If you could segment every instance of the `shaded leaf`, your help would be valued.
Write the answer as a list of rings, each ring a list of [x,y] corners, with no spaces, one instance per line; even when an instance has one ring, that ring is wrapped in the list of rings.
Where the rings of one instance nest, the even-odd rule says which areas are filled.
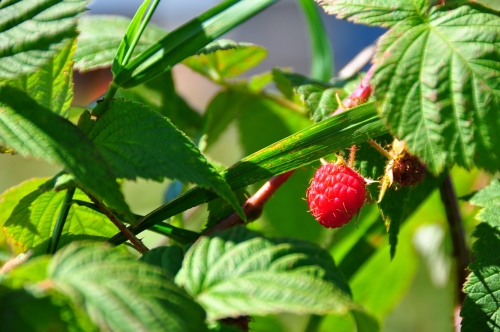
[[[0,196],[0,210],[6,210],[11,211],[3,226],[3,230],[11,244],[21,247],[23,252],[44,242],[44,247],[37,247],[38,252],[45,252],[49,244],[45,241],[50,238],[65,196],[65,192],[48,191],[43,193],[37,188],[44,183],[47,179],[34,179],[22,183],[18,186],[7,191]],[[116,227],[103,215],[85,207],[72,204],[62,234],[85,235],[108,237],[116,233]],[[74,194],[74,199],[90,202],[87,196],[78,189]]]
[[[498,13],[477,4],[463,3],[463,5],[432,7],[427,15],[418,18],[411,17],[394,26],[379,42],[377,54],[375,58],[376,67],[373,80],[381,113],[393,133],[400,139],[405,140],[411,153],[416,154],[426,163],[432,172],[437,173],[454,163],[467,168],[477,165],[490,171],[499,170],[500,156],[497,147],[500,143],[500,101],[498,91],[500,87],[500,18]]]
[[[23,90],[40,105],[63,117],[67,117],[73,98],[73,62],[72,60],[75,49],[75,39],[64,42],[62,47],[55,55],[55,56],[33,73],[24,76],[16,80],[11,82],[11,84]]]
[[[267,50],[260,46],[249,43],[239,43],[229,40],[217,40],[207,45],[196,55],[187,58],[182,63],[195,71],[217,83],[222,83],[227,78],[235,77],[256,66],[267,57]]]
[[[106,204],[120,212],[126,214],[129,210],[113,173],[99,152],[83,133],[75,126],[67,120],[56,115],[46,108],[39,105],[24,92],[12,87],[0,85],[0,143],[13,148],[21,155],[40,158],[52,164],[56,163],[64,165],[67,171],[73,174],[78,184],[85,188],[92,194],[103,200]]]
[[[85,10],[86,0],[26,0],[22,1],[3,1],[0,5],[0,78],[15,79],[35,71],[50,61],[61,48],[77,36],[76,26],[77,24],[76,17]]]
[[[231,215],[234,211],[233,207],[225,201],[220,198],[218,198],[209,202],[207,208],[209,213],[207,221],[204,226],[202,232],[211,228],[216,225],[217,222]],[[240,205],[243,205],[250,196],[245,188],[233,192],[235,195]],[[253,221],[252,219],[247,221]]]
[[[79,307],[85,308],[94,323],[99,326],[101,330],[106,329],[114,331],[136,331],[140,330],[151,331],[207,331],[204,321],[205,314],[202,308],[197,304],[181,289],[174,284],[160,269],[135,260],[128,255],[115,250],[109,247],[105,248],[97,245],[79,245],[74,243],[59,251],[53,258],[48,269],[48,277],[54,288],[67,296]]]
[[[370,25],[386,27],[391,27],[398,24],[402,20],[414,18],[419,18],[424,15],[427,8],[428,0],[413,0],[409,1],[405,0],[392,1],[382,0],[316,0],[328,14],[335,14],[339,18],[351,20],[356,23],[360,23]]]
[[[207,311],[209,321],[227,317],[236,317],[244,315],[264,315],[277,312],[312,313],[324,314],[331,312],[343,312],[351,306],[349,289],[347,284],[328,253],[314,244],[299,240],[283,239],[270,240],[242,227],[237,227],[210,237],[202,237],[188,250],[181,269],[176,278],[176,283],[182,285]]]
[[[462,331],[466,332],[473,331],[477,332],[486,331],[500,331],[500,326],[498,322],[498,318],[500,311],[500,303],[498,294],[500,290],[500,258],[497,254],[500,250],[500,182],[496,179],[487,187],[478,192],[471,201],[472,204],[482,207],[477,217],[481,222],[476,228],[473,234],[477,239],[472,248],[475,253],[475,260],[471,263],[470,268],[472,272],[468,277],[464,286],[464,290],[466,297],[460,314],[463,318],[462,323]]]
[[[111,66],[118,48],[130,22],[130,18],[113,15],[89,15],[81,18],[78,22],[78,29],[80,33],[77,40],[77,49],[74,56],[75,68],[83,72],[88,70]],[[148,26],[143,33],[134,51],[134,56],[145,50],[152,44],[165,35],[166,31],[152,24],[148,24]]]
[[[176,275],[181,268],[184,255],[183,249],[178,245],[172,245],[168,246],[163,246],[155,248],[143,254],[139,261],[141,261],[151,265],[156,266],[162,269],[165,274],[173,281]]]
[[[241,216],[243,213],[229,186],[189,139],[168,120],[157,113],[137,103],[120,100],[113,100],[100,103],[108,110],[95,123],[91,120],[88,112],[83,115],[79,124],[88,130],[88,136],[112,166],[118,177],[132,179],[139,177],[160,181],[165,177],[192,182],[214,191],[230,203]]]

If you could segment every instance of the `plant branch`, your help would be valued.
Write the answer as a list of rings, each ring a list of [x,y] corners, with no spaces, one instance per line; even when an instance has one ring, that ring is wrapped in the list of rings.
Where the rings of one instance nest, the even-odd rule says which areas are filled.
[[[150,250],[121,222],[107,206],[100,202],[97,198],[85,191],[85,193],[92,201],[102,212],[105,215],[112,221],[122,234],[124,234],[127,238],[141,254],[143,254]]]
[[[370,80],[373,75],[374,69],[373,65],[368,71],[365,76],[351,94],[350,96],[343,100],[341,105],[339,105],[337,109],[332,113],[332,116],[341,113],[347,109],[353,108],[366,102],[370,96],[372,91],[372,87],[370,83]]]
[[[76,188],[73,187],[68,189],[64,198],[62,207],[61,208],[52,233],[47,252],[49,254],[53,254],[56,252],[61,235],[72,203],[72,199]]]
[[[258,218],[261,214],[264,206],[269,199],[296,170],[293,170],[273,177],[268,181],[251,197],[245,202],[242,208],[249,222]],[[224,230],[232,227],[238,224],[243,224],[242,220],[235,212],[226,218],[221,220],[213,227],[202,234],[205,235],[209,235],[215,232]]]
[[[441,199],[444,205],[453,245],[453,255],[456,261],[456,284],[455,288],[457,301],[455,311],[459,311],[465,298],[465,294],[463,291],[463,286],[466,280],[468,274],[469,256],[469,250],[466,241],[465,233],[456,195],[453,186],[450,175],[448,174],[440,186]],[[455,313],[454,315],[455,323],[455,327],[459,329],[461,317]]]
[[[342,68],[338,74],[338,78],[342,79],[346,79],[352,77],[361,71],[362,68],[369,63],[375,52],[376,46],[375,42],[365,48],[352,59],[346,66]]]

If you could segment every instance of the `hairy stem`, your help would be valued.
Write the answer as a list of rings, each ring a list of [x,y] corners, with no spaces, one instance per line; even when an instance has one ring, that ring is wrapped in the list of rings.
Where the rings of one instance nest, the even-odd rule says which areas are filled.
[[[293,170],[273,177],[268,181],[251,197],[245,202],[242,208],[249,221],[255,220],[261,215],[263,207],[268,200],[295,171]],[[225,230],[238,224],[242,224],[243,222],[236,212],[226,218],[221,220],[213,227],[205,232],[203,235],[209,235],[215,232]]]
[[[366,141],[380,153],[384,156],[390,160],[392,157],[390,153],[386,150],[379,144],[372,139],[368,139],[370,140]]]
[[[456,195],[449,173],[445,178],[440,187],[441,198],[445,208],[448,223],[452,240],[453,250],[453,255],[455,259],[456,279],[455,291],[456,293],[456,305],[454,317],[456,328],[460,329],[460,323],[461,317],[455,313],[459,312],[465,298],[465,294],[463,291],[463,286],[466,280],[468,274],[469,256],[469,250],[466,241],[465,233]]]
[[[47,252],[49,254],[53,254],[56,252],[61,235],[72,203],[72,199],[76,188],[69,188],[67,191],[61,208],[52,233]]]
[[[342,103],[331,115],[336,115],[343,112],[347,107],[347,109],[355,107],[364,103],[368,100],[372,91],[372,87],[370,83],[370,80],[373,75],[374,71],[374,65],[368,71],[365,76],[351,94],[350,96],[345,99]]]
[[[97,199],[97,198],[85,191],[86,194],[92,201],[103,213],[105,215],[112,221],[122,234],[124,234],[127,238],[142,255],[149,250],[126,226],[117,218],[111,210]]]

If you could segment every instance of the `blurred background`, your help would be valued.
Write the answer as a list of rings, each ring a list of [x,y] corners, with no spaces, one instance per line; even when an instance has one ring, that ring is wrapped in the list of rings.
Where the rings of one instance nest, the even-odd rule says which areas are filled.
[[[358,293],[353,296],[384,322],[382,331],[452,331],[453,282],[449,275],[452,263],[449,258],[451,250],[444,211],[436,191],[404,226],[396,258],[391,263],[387,244],[367,262],[380,272],[375,276],[365,276],[361,270],[351,279],[356,289],[368,289],[365,293]],[[272,70],[273,66],[292,68],[294,72],[308,75],[310,66],[310,48],[307,29],[301,10],[295,0],[282,0],[222,37],[241,42],[249,42],[264,46],[269,52],[267,59],[246,75]],[[307,213],[307,205],[303,200],[309,179],[314,171],[313,166],[299,171],[273,198],[266,207],[263,218],[251,226],[271,236],[290,236],[306,238],[325,246],[336,238],[335,232],[321,228]],[[373,43],[384,33],[384,29],[367,27],[336,19],[321,12],[321,16],[333,47],[336,73],[365,47]],[[10,155],[0,155],[0,188],[1,192],[29,178],[36,177],[51,177],[61,169],[43,162]],[[170,0],[161,2],[152,19],[153,23],[167,30],[172,30],[217,3],[217,0]],[[177,90],[197,111],[202,112],[219,87],[179,64],[173,69]],[[162,183],[140,180],[124,182],[126,199],[135,213],[144,214],[162,205],[169,180]],[[263,147],[264,142],[239,142],[237,125],[232,125],[230,129],[207,153],[209,157],[226,165],[233,164],[253,150]],[[104,93],[111,76],[109,70],[99,70],[83,74],[75,73],[75,105],[84,107]],[[255,318],[252,331],[303,331],[309,318],[281,314],[277,317]],[[137,0],[97,0],[90,3],[87,15],[108,14],[132,16],[143,1]],[[466,195],[485,186],[489,179],[487,175],[475,171],[469,172],[454,168],[453,175],[458,197]],[[320,331],[353,331],[353,321],[347,317],[327,317],[320,326]],[[348,224],[343,232],[360,232],[364,224],[376,218],[377,212],[372,205],[364,209],[357,223]],[[193,229],[199,227],[206,215],[205,208],[187,212],[194,215],[186,226]],[[464,202],[462,207],[466,228],[469,232],[473,229],[475,210]],[[161,245],[163,240],[150,234],[145,238],[148,246]],[[302,193],[302,197],[290,197],[298,191]],[[376,281],[378,290],[369,292]],[[280,135],[285,136],[292,132],[281,131]],[[293,124],[287,129],[293,132]],[[388,241],[383,237],[376,241]]]

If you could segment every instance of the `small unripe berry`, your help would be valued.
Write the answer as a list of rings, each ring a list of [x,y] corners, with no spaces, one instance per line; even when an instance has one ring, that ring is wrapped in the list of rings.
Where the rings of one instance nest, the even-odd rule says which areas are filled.
[[[341,160],[340,162],[335,164],[329,163],[325,164],[318,169],[307,191],[307,198],[310,210],[313,216],[324,226],[328,228],[338,228],[349,222],[355,214],[357,214],[364,203],[366,194],[365,182],[363,177],[355,171],[349,167]]]
[[[426,171],[426,167],[416,156],[406,153],[399,158],[395,159],[392,166],[393,178],[394,182],[402,186],[411,186],[422,181],[425,177]]]

